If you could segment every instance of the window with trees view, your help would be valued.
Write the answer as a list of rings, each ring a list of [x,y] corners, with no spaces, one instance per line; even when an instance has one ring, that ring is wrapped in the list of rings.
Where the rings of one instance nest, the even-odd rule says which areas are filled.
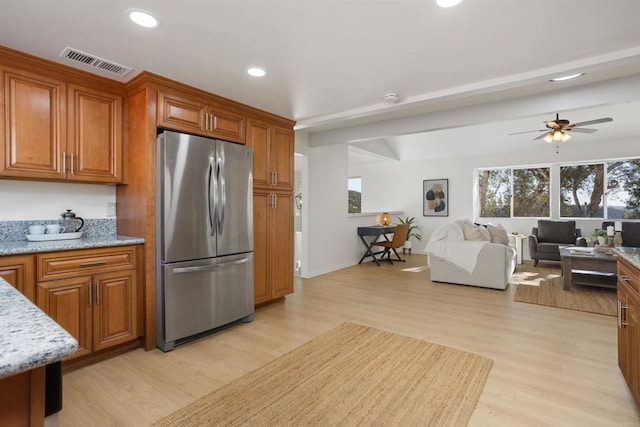
[[[640,160],[615,161],[597,164],[565,166],[561,167],[561,217],[569,217],[603,218],[612,219],[640,219]]]
[[[639,219],[640,219],[640,159],[634,159],[587,164],[559,165],[560,186],[559,216],[565,218]],[[478,171],[478,196],[480,217],[550,217],[550,166],[539,168],[518,168],[483,170]]]
[[[549,199],[549,184],[550,168],[499,169],[479,171],[478,182],[478,190],[480,206],[480,217],[546,217],[550,216]]]

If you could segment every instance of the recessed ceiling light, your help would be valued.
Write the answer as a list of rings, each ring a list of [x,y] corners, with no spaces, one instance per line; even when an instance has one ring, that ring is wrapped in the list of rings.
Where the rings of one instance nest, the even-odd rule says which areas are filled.
[[[158,28],[160,25],[160,21],[149,13],[145,11],[137,9],[128,9],[127,13],[130,19],[136,24],[146,28]]]
[[[576,73],[578,74],[574,74],[560,77],[551,79],[550,81],[553,82],[557,82],[564,81],[576,78],[584,75],[586,73]]]
[[[447,8],[450,7],[455,6],[461,2],[463,0],[436,0],[437,5],[443,8]]]
[[[247,72],[250,76],[255,77],[263,77],[266,75],[266,71],[263,68],[259,67],[252,66],[252,67],[247,68]]]

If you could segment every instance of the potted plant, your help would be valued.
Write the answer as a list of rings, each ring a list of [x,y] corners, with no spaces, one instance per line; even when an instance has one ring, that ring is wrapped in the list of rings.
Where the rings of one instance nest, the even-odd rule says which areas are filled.
[[[606,245],[607,243],[607,234],[605,230],[597,229],[595,230],[594,230],[591,236],[591,240],[592,242],[593,240],[594,244]]]
[[[409,225],[408,229],[405,243],[404,248],[410,250],[412,247],[412,243],[409,239],[413,236],[416,240],[421,241],[421,235],[415,230],[420,230],[423,228],[418,225],[414,225],[415,217],[409,217],[403,218],[399,217],[398,219],[400,223]]]

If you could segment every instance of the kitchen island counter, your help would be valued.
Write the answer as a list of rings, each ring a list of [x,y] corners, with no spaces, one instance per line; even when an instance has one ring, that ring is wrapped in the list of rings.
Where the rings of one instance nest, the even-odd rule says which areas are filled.
[[[76,352],[77,342],[71,335],[12,286],[0,277],[0,339],[0,379],[58,361]]]
[[[0,256],[38,253],[82,249],[88,249],[106,247],[121,246],[142,244],[146,241],[142,238],[116,235],[118,236],[110,236],[90,237],[75,239],[34,242],[26,241],[0,241]]]

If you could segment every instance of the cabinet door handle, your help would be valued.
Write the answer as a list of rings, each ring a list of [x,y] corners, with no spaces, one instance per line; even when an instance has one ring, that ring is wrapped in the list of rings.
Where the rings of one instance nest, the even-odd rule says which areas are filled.
[[[217,116],[214,115],[216,114],[212,114],[211,116],[212,118],[211,129],[209,130],[214,131],[216,128],[217,130]]]
[[[99,305],[100,303],[100,282],[96,282],[96,304]]]
[[[208,131],[210,130],[209,125],[209,116],[211,116],[207,113],[205,113],[205,130]]]
[[[627,310],[628,306],[623,304],[622,302],[618,300],[618,324],[619,328],[625,328],[629,325],[628,321],[624,320],[623,319],[623,315],[625,319],[626,319],[626,312],[623,312],[623,310]]]
[[[274,208],[277,208],[278,203],[277,202],[277,194],[274,194]]]
[[[88,303],[90,307],[92,304],[92,284],[93,283],[89,282],[88,289]]]
[[[66,173],[66,152],[63,152],[62,155],[62,163],[63,161],[62,172],[65,173]]]
[[[102,265],[106,264],[106,261],[92,261],[88,262],[85,262],[80,264],[81,267],[93,266]]]
[[[75,158],[74,153],[71,153],[70,157],[71,169],[71,174],[74,174],[74,164]]]
[[[278,183],[278,171],[275,171],[274,174],[275,177],[274,181],[274,185],[276,185],[277,187]]]

